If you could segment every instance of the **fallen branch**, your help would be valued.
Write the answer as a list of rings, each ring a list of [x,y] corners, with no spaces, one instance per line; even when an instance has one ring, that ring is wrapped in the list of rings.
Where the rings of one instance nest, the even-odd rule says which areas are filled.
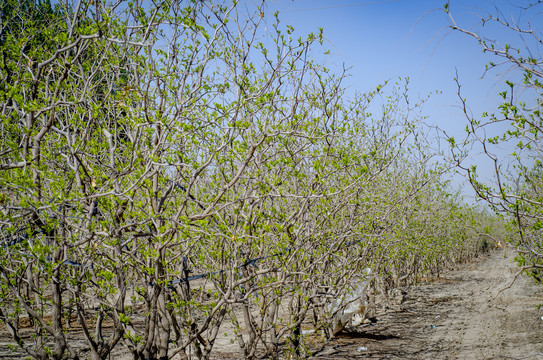
[[[529,265],[531,266],[525,266],[520,269],[514,277],[510,284],[507,286],[498,291],[498,293],[491,299],[494,300],[495,300],[498,295],[505,290],[506,290],[512,287],[512,286],[518,277],[519,276],[526,270],[533,268],[533,266]]]

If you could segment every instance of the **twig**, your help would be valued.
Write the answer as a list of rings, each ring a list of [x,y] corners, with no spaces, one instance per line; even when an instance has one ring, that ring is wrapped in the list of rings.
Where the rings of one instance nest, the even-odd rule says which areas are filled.
[[[505,290],[511,288],[514,283],[520,274],[526,270],[532,268],[532,266],[523,266],[514,277],[510,284],[507,286],[498,291],[498,293],[491,299],[494,300],[495,300],[498,295]]]
[[[413,311],[406,308],[401,308],[402,311],[408,312],[414,314],[419,314],[419,312]]]

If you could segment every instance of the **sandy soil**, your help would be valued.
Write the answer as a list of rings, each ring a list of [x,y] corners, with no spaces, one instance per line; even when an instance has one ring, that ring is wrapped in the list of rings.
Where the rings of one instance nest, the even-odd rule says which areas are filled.
[[[510,285],[518,270],[513,262],[514,254],[511,249],[494,251],[439,278],[411,289],[402,303],[377,315],[377,323],[362,326],[330,342],[314,358],[319,359],[543,359],[543,311],[537,310],[537,305],[543,302],[543,287],[535,285],[531,279],[519,276],[510,288],[500,291]]]
[[[543,286],[537,286],[528,278],[518,277],[512,286],[504,290],[510,284],[518,270],[513,261],[513,251],[500,249],[483,256],[471,263],[462,265],[456,270],[448,272],[441,277],[411,288],[400,303],[389,308],[378,309],[375,323],[363,325],[342,335],[326,344],[315,354],[314,359],[525,359],[543,359],[543,311],[537,310],[537,305],[543,301]],[[5,331],[0,331],[0,359],[20,359],[22,354],[8,351],[8,344],[13,342]],[[112,354],[112,359],[128,359],[125,354],[119,354],[119,349]],[[230,359],[235,358],[236,350],[224,348]]]

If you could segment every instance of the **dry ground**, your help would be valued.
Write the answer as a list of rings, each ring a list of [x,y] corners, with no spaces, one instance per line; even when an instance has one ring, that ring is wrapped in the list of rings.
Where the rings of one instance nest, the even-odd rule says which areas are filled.
[[[535,285],[532,280],[525,277],[518,277],[511,287],[499,292],[510,284],[518,270],[513,261],[514,254],[511,249],[494,251],[439,278],[411,289],[401,304],[378,316],[377,323],[360,327],[354,332],[350,332],[327,344],[320,353],[316,354],[315,359],[543,359],[543,312],[537,309],[538,304],[543,302],[543,287]]]

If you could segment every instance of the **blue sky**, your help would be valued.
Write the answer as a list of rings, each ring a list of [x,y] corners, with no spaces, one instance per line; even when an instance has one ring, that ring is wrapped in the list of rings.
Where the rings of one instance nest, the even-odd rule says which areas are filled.
[[[333,56],[330,65],[340,69],[342,62],[351,67],[350,76],[344,83],[352,92],[367,92],[386,80],[409,76],[413,96],[424,96],[437,90],[442,93],[432,97],[423,112],[429,116],[428,123],[437,125],[452,136],[461,137],[467,123],[460,110],[454,78],[457,70],[462,87],[462,95],[468,99],[473,115],[495,111],[500,101],[497,93],[506,89],[505,80],[520,76],[503,68],[488,73],[482,78],[486,63],[497,60],[488,54],[484,54],[475,40],[466,35],[448,30],[449,19],[442,9],[445,1],[431,0],[365,1],[351,0],[274,0],[268,2],[266,15],[273,24],[272,15],[276,10],[283,25],[293,25],[299,35],[316,32],[318,27],[323,27],[328,46]],[[519,44],[518,36],[491,26],[480,27],[480,17],[495,12],[497,6],[506,18],[518,20],[520,9],[511,4],[526,4],[527,0],[486,2],[488,1],[450,0],[450,8],[457,24],[471,31],[481,32],[490,38]],[[543,21],[543,16],[536,17],[522,21]]]

